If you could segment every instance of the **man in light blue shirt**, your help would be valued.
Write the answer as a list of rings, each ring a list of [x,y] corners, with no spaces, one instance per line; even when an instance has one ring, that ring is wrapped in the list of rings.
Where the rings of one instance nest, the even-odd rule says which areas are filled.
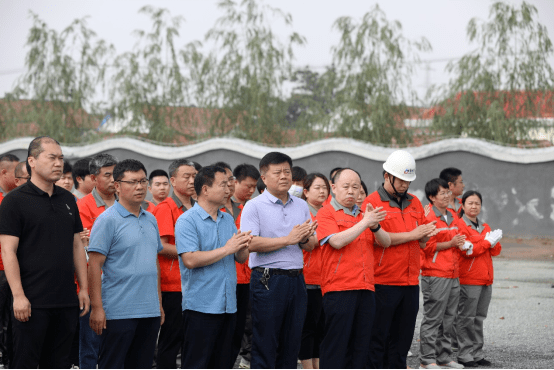
[[[88,276],[92,306],[90,318],[90,326],[98,335],[102,335],[98,364],[100,368],[151,368],[158,331],[164,317],[161,305],[161,294],[157,253],[163,249],[155,217],[141,208],[141,203],[145,199],[148,180],[145,167],[141,162],[129,159],[117,164],[113,171],[116,189],[119,194],[119,200],[97,218],[92,230],[89,246],[89,269]]]
[[[253,237],[249,247],[251,253],[249,263],[252,270],[250,285],[252,308],[252,321],[253,331],[251,368],[296,368],[302,330],[307,308],[307,295],[304,278],[302,274],[303,262],[302,249],[311,251],[317,243],[315,232],[317,222],[312,223],[307,203],[303,200],[289,195],[288,191],[292,183],[292,159],[283,153],[273,152],[264,156],[259,165],[262,179],[267,187],[263,194],[246,203],[241,215],[241,230],[251,230]]]
[[[245,261],[248,255],[248,246],[251,239],[250,232],[237,232],[233,217],[220,210],[230,196],[227,175],[225,169],[215,166],[205,166],[197,173],[194,184],[198,198],[194,207],[179,217],[175,226],[176,245],[179,256],[182,286],[183,331],[184,335],[181,368],[232,368],[235,360],[232,356],[232,339],[236,322],[236,287],[237,283],[235,261],[241,263]]]

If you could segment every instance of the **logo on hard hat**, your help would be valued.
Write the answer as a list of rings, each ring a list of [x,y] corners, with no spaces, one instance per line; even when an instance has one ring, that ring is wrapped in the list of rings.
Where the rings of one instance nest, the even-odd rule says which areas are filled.
[[[404,174],[413,174],[415,172],[414,169],[406,169],[404,172]]]

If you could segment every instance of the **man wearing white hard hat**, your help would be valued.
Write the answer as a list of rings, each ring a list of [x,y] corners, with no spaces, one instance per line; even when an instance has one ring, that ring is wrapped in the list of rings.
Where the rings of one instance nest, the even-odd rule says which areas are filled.
[[[414,158],[407,151],[398,150],[390,154],[383,166],[384,182],[380,188],[368,196],[362,206],[363,210],[370,202],[374,208],[381,207],[387,211],[387,218],[380,223],[381,227],[390,234],[391,244],[389,248],[374,247],[374,266],[376,310],[370,345],[370,365],[374,368],[406,368],[406,359],[413,337],[419,305],[419,289],[420,249],[424,248],[430,237],[436,234],[435,221],[430,223],[426,220],[423,207],[418,198],[407,192],[410,184],[416,177],[416,166]]]

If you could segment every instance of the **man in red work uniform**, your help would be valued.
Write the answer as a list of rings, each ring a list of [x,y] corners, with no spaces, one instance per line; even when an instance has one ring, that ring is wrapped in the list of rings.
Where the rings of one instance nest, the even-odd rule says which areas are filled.
[[[374,247],[374,263],[376,310],[370,345],[370,366],[374,368],[406,368],[406,359],[413,337],[419,305],[419,291],[420,249],[425,247],[430,237],[436,234],[434,223],[426,224],[423,206],[416,196],[407,193],[409,185],[416,177],[416,166],[414,158],[405,150],[398,150],[390,154],[383,166],[384,183],[378,190],[368,196],[362,206],[363,210],[369,203],[375,208],[382,207],[387,213],[386,219],[380,223],[381,227],[389,233],[391,241],[390,248]]]
[[[177,368],[176,359],[183,341],[182,318],[182,307],[181,278],[177,250],[175,244],[175,224],[180,215],[192,208],[195,202],[192,198],[194,194],[194,182],[197,172],[193,162],[186,159],[181,159],[171,162],[168,171],[173,189],[173,194],[158,204],[152,213],[156,217],[163,249],[159,254],[160,273],[161,277],[162,305],[165,315],[165,321],[160,330],[156,363],[158,368]]]
[[[316,218],[318,223],[317,237],[322,247],[321,289],[323,294],[323,304],[325,315],[325,335],[320,347],[320,368],[368,368],[368,350],[375,311],[373,256],[374,241],[385,248],[390,245],[389,235],[379,226],[379,222],[385,219],[386,213],[380,209],[375,210],[368,204],[364,215],[356,204],[362,183],[357,172],[347,168],[337,170],[333,187],[335,196],[328,205],[324,206],[318,213]]]

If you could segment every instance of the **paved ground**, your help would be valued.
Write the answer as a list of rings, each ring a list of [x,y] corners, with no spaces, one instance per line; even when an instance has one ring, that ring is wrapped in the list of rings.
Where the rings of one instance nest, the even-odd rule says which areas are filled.
[[[493,364],[493,368],[554,368],[554,262],[530,261],[494,258],[495,280],[493,286],[493,294],[487,318],[484,323],[485,337],[485,349],[486,356]],[[409,358],[408,365],[413,368],[417,368],[419,364],[417,357],[419,350],[419,327],[422,316],[421,298],[420,307],[414,340],[411,351],[415,354]]]
[[[500,256],[494,258],[495,280],[493,287],[493,295],[487,318],[484,323],[486,356],[493,364],[493,368],[554,368],[554,240],[542,239],[514,239],[504,238],[502,242],[503,250]],[[412,368],[418,368],[419,364],[417,356],[419,352],[419,328],[422,316],[421,297],[420,307],[414,339],[411,350],[414,356],[408,358],[408,365]]]

